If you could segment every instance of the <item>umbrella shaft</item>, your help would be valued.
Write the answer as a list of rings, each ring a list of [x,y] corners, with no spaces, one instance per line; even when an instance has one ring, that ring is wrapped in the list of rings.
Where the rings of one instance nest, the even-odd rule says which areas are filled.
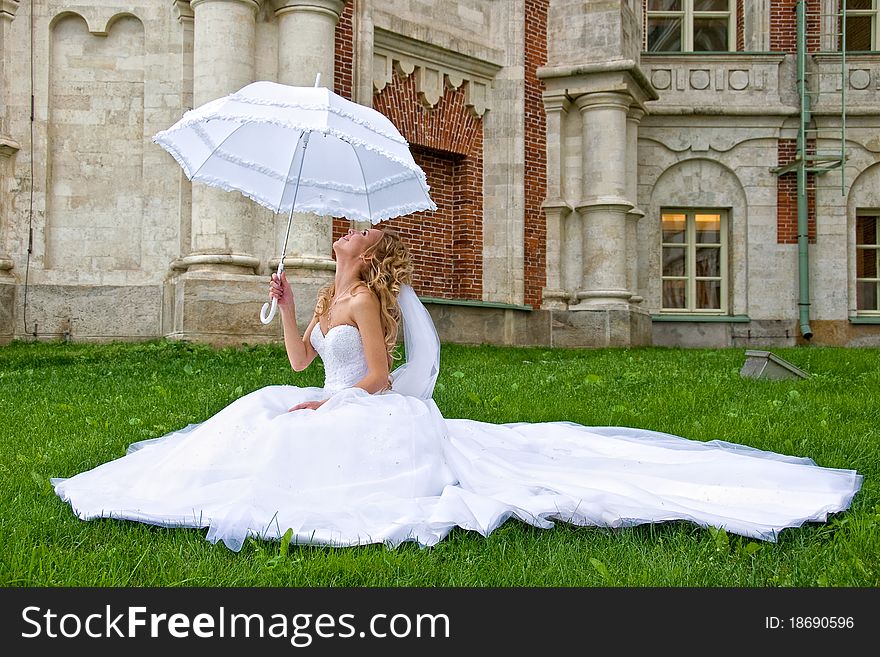
[[[296,184],[289,214],[284,243],[281,255],[281,263],[283,266],[283,263],[287,248],[291,223],[296,201],[302,170],[307,151],[310,132],[305,132],[303,135],[303,150],[296,180]]]

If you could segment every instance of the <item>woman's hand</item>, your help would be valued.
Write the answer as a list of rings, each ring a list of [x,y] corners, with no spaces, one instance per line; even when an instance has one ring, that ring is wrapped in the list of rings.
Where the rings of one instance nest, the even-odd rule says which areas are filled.
[[[312,401],[304,402],[300,403],[289,409],[289,412],[298,410],[303,409],[308,409],[317,410],[320,406],[324,404],[326,400],[320,401]]]
[[[292,290],[286,279],[286,273],[282,270],[280,278],[277,273],[272,273],[269,291],[270,297],[276,299],[279,307],[284,308],[294,308],[294,300]]]

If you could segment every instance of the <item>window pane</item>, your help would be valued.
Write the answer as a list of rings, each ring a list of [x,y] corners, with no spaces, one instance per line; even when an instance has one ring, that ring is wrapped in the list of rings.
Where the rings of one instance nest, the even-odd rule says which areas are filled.
[[[714,214],[697,214],[695,217],[695,231],[697,243],[720,243],[720,238],[721,220],[720,215]]]
[[[874,245],[878,244],[877,237],[877,216],[857,216],[856,221],[856,243],[866,245],[870,244]]]
[[[686,252],[685,248],[673,247],[663,247],[663,263],[662,276],[686,276]]]
[[[694,11],[698,12],[701,11],[728,11],[729,9],[730,0],[694,0]]]
[[[846,23],[846,51],[869,51],[872,49],[871,38],[871,28],[872,18],[869,16],[847,16]]]
[[[679,18],[649,18],[647,33],[648,51],[653,52],[680,52],[682,49],[682,39],[681,34],[682,20]]]
[[[696,283],[696,308],[701,310],[716,309],[720,309],[720,281],[698,281]]]
[[[696,249],[695,270],[696,276],[701,277],[711,277],[720,276],[720,249],[715,247],[701,248]]]
[[[856,249],[856,278],[877,278],[877,257],[878,251],[875,249]]]
[[[683,214],[676,214],[662,213],[662,242],[683,243],[686,241],[686,216]]]
[[[681,4],[681,0],[648,0],[648,11],[679,11],[682,9]]]
[[[857,310],[878,310],[877,283],[873,282],[859,282],[857,285]]]
[[[728,19],[700,18],[694,18],[693,25],[693,51],[728,51]]]
[[[682,280],[665,280],[663,283],[663,307],[671,309],[686,309],[686,298],[685,296],[686,282]]]
[[[872,9],[872,0],[846,0],[846,10],[868,10]]]

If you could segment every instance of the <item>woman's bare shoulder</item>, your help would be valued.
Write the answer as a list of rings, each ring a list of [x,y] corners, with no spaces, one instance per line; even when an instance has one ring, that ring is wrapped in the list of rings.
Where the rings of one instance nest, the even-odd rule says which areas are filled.
[[[378,306],[380,302],[379,301],[378,295],[365,285],[359,285],[352,291],[352,295],[350,303],[352,307],[369,307]]]

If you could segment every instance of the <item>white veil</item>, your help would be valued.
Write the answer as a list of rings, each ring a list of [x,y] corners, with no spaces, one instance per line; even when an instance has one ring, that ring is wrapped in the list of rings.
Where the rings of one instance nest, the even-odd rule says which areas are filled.
[[[431,399],[439,371],[440,349],[439,337],[430,315],[410,285],[403,285],[398,296],[398,302],[404,329],[404,341],[406,361],[391,373],[392,390],[401,394],[427,399]]]

